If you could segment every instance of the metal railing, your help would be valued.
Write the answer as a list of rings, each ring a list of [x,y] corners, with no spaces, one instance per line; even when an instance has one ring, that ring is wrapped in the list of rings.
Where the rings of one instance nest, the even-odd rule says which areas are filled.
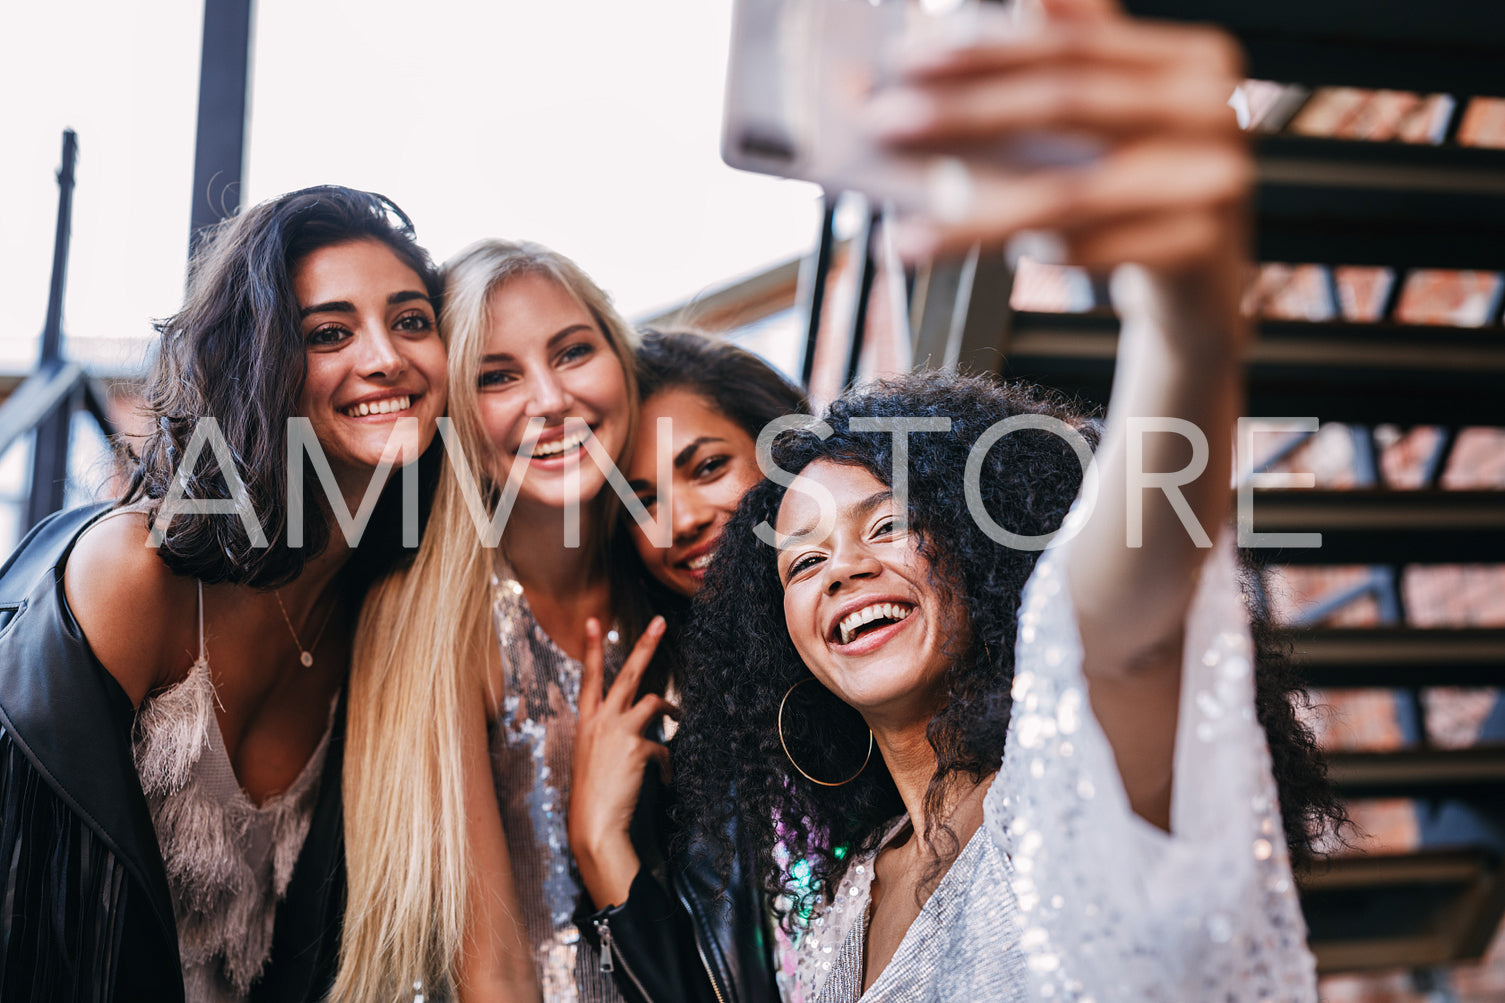
[[[31,434],[34,438],[30,480],[22,522],[23,531],[63,507],[66,491],[72,415],[80,409],[91,415],[108,438],[117,432],[108,412],[105,394],[78,364],[66,361],[62,352],[62,315],[71,231],[72,202],[78,146],[76,133],[70,129],[63,132],[62,161],[57,177],[60,190],[48,306],[41,338],[40,358],[35,370],[0,407],[0,457],[16,442]]]

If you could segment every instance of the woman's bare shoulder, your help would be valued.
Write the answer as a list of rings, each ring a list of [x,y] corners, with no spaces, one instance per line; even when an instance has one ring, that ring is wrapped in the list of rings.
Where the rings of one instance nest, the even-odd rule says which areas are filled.
[[[80,536],[65,565],[64,584],[69,607],[95,655],[136,705],[163,680],[173,664],[189,664],[194,658],[197,593],[195,580],[171,573],[152,545],[144,511],[129,509],[103,517]]]

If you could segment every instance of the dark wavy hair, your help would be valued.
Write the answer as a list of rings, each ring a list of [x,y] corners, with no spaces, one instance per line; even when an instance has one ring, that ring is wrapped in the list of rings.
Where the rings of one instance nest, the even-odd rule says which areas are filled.
[[[306,374],[305,351],[291,272],[309,254],[329,246],[365,239],[379,240],[422,279],[436,310],[440,307],[441,279],[427,252],[416,243],[411,219],[386,196],[335,186],[318,186],[275,197],[228,219],[204,235],[191,261],[187,296],[180,311],[156,324],[161,339],[142,397],[151,428],[130,460],[135,464],[120,504],[165,497],[200,418],[215,417],[270,546],[254,547],[238,514],[178,515],[165,533],[158,553],[173,572],[205,580],[272,588],[297,578],[307,559],[320,553],[329,541],[329,518],[320,504],[306,509],[303,548],[286,547],[288,523],[287,419],[295,415]],[[378,505],[356,560],[369,575],[381,567],[397,541],[398,494],[394,478]],[[186,471],[186,499],[219,500],[230,498],[226,477],[212,451],[205,449],[193,471]],[[431,456],[421,468],[429,490],[436,465]]]
[[[683,722],[676,740],[677,817],[688,841],[705,840],[728,865],[734,850],[723,834],[733,812],[747,829],[767,893],[785,898],[784,918],[807,912],[835,888],[848,860],[876,848],[886,824],[905,810],[882,757],[874,755],[856,779],[840,787],[817,786],[791,768],[777,730],[777,710],[792,685],[812,678],[786,631],[775,549],[756,540],[754,526],[775,522],[786,488],[767,480],[750,492],[725,531],[695,607],[687,639],[687,661],[698,669],[682,681]],[[938,764],[924,797],[928,816],[938,820],[949,787],[962,777],[977,781],[997,770],[1005,745],[1019,603],[1039,553],[998,545],[969,514],[962,475],[973,443],[996,422],[1022,413],[1064,420],[1096,446],[1097,425],[1048,391],[981,378],[929,372],[888,380],[838,398],[824,416],[833,433],[823,440],[810,430],[786,433],[774,442],[773,459],[793,475],[819,459],[858,466],[892,484],[892,435],[850,429],[855,417],[950,417],[952,431],[909,436],[909,520],[943,601],[955,604],[971,624],[944,677],[947,699],[926,728]],[[988,452],[979,478],[985,509],[1001,526],[1028,537],[1059,528],[1082,481],[1080,461],[1066,440],[1045,431],[1025,430],[1006,435]],[[1288,839],[1300,859],[1311,849],[1308,824],[1341,816],[1312,741],[1291,707],[1297,684],[1288,669],[1260,676],[1256,705],[1272,746]],[[819,778],[850,776],[868,742],[867,726],[857,713],[819,685],[802,687],[815,702],[785,717],[784,733],[805,768]],[[942,820],[926,835],[939,850],[929,881],[960,848]],[[809,881],[791,885],[774,852],[781,841],[792,859],[809,862]]]
[[[735,423],[756,440],[763,427],[778,416],[809,412],[809,403],[803,391],[758,356],[730,342],[691,331],[661,331],[646,328],[635,356],[640,398],[644,401],[667,390],[684,389],[703,397],[718,412]]]

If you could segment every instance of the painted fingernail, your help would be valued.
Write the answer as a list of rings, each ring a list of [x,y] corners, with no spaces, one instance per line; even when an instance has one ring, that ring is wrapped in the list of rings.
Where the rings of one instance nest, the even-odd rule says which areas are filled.
[[[927,196],[929,212],[936,221],[943,223],[959,223],[968,219],[973,213],[975,201],[975,188],[970,170],[965,162],[956,157],[942,157],[931,167],[927,181]]]
[[[936,107],[933,101],[909,89],[897,88],[884,91],[869,101],[864,111],[865,123],[869,132],[881,139],[899,139],[923,133],[936,122]]]
[[[666,621],[664,617],[660,615],[654,617],[649,626],[649,630],[657,634],[662,633],[666,627]]]
[[[957,51],[973,48],[1021,41],[1038,32],[1042,19],[1028,8],[1031,4],[1017,0],[1005,10],[995,9],[1006,6],[974,3],[963,0],[921,0],[921,5],[928,16],[911,25],[897,51],[897,63],[901,69],[921,72],[943,68],[955,60]]]
[[[1016,267],[1020,258],[1026,257],[1039,264],[1064,264],[1067,260],[1067,249],[1064,241],[1059,234],[1048,231],[1023,231],[1014,235],[1009,241],[1006,247],[1006,257],[1012,267]]]

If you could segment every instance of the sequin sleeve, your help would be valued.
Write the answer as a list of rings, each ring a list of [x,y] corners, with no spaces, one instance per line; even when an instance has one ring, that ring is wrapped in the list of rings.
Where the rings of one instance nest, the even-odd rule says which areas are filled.
[[[1316,1001],[1314,965],[1294,890],[1266,742],[1254,714],[1252,647],[1231,548],[1225,539],[1207,559],[1188,617],[1175,752],[1171,834],[1159,830],[1132,813],[1110,747],[1087,701],[1078,628],[1065,580],[1062,550],[1044,554],[1025,589],[1021,610],[1011,717],[1002,768],[985,802],[985,826],[1009,857],[1032,998],[1081,1001]]]

